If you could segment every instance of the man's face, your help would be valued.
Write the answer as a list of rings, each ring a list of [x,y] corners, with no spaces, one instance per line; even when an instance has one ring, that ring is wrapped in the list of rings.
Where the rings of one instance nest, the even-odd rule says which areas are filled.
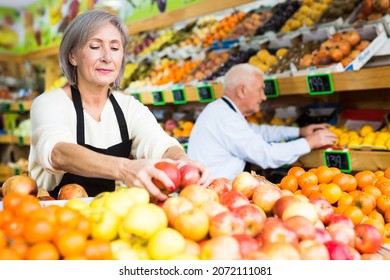
[[[251,115],[260,111],[260,105],[264,100],[265,102],[266,98],[264,90],[265,86],[264,81],[262,76],[258,74],[254,76],[249,78],[247,83],[245,86],[245,93],[246,91],[245,100],[246,109],[245,107],[244,115],[247,116]]]

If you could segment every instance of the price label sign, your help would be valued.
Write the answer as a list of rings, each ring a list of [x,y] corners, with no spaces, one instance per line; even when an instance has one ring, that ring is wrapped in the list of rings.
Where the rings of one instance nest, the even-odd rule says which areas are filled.
[[[333,83],[331,75],[332,74],[326,73],[322,74],[317,74],[306,76],[307,85],[309,94],[311,95],[315,95],[332,94],[334,91]]]
[[[0,103],[0,111],[2,112],[6,112],[10,111],[11,107],[11,104],[7,102],[8,103],[4,102],[5,103],[1,102]]]
[[[173,100],[173,104],[183,104],[187,103],[187,100],[185,90],[182,88],[175,88],[173,89],[172,90]]]
[[[160,90],[161,91],[154,91],[152,92],[153,100],[153,105],[162,105],[166,104],[164,92]]]
[[[26,111],[24,105],[24,103],[22,102],[18,102],[18,106],[19,110],[20,113],[24,113]]]
[[[199,100],[199,102],[209,102],[214,100],[214,93],[213,89],[211,85],[201,85],[203,86],[198,86],[197,88]]]
[[[334,167],[338,168],[341,172],[345,172],[347,173],[352,171],[351,161],[350,159],[350,155],[348,151],[332,150],[325,150],[323,153],[324,157],[325,165],[329,167]]]
[[[137,92],[138,93],[131,93],[132,96],[140,102],[142,103],[142,98],[141,93]]]
[[[279,92],[278,85],[276,79],[265,79],[264,81],[265,85],[264,92],[267,98],[274,98],[279,96]]]

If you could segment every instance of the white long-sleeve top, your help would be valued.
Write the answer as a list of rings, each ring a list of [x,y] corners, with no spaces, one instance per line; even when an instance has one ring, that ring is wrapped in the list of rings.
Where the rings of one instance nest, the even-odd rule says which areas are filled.
[[[32,178],[34,178],[39,186],[50,191],[58,185],[63,176],[64,172],[53,167],[50,160],[52,151],[55,145],[60,142],[77,143],[76,128],[77,121],[75,108],[72,101],[61,88],[44,93],[34,99],[30,113],[31,119],[31,141],[28,167]],[[133,97],[114,90],[114,95],[124,114],[126,121],[130,139],[132,139],[131,158],[140,159],[155,158],[160,159],[165,151],[173,145],[181,146],[175,138],[171,137],[163,130],[150,110]],[[122,142],[119,128],[114,110],[111,102],[108,98],[101,115],[100,123],[94,119],[84,110],[85,143],[95,147],[104,149]]]
[[[299,127],[260,125],[249,123],[230,99],[226,97],[229,100],[235,109],[235,111],[228,106],[222,99],[218,99],[207,105],[198,117],[191,132],[188,145],[188,156],[193,160],[197,160],[209,168],[214,178],[223,177],[233,180],[239,173],[243,171],[247,161],[265,169],[270,168],[277,168],[286,164],[290,164],[294,162],[301,156],[310,152],[310,148],[308,143],[304,138],[299,138]]]

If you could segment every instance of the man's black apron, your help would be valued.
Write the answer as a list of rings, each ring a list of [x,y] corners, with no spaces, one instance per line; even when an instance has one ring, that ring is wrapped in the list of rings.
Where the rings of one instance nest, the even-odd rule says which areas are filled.
[[[77,88],[71,87],[72,93],[72,97],[77,117],[77,143],[82,146],[99,153],[113,156],[129,158],[132,142],[129,137],[126,121],[123,113],[112,93],[109,97],[115,112],[121,134],[122,142],[108,148],[104,149],[94,147],[85,143],[84,119],[83,108],[80,93]],[[60,189],[64,184],[76,183],[84,187],[87,193],[91,198],[102,192],[107,191],[115,191],[115,180],[96,178],[85,177],[69,173],[65,173],[60,183],[54,190],[49,192],[52,197],[57,198]]]
[[[236,110],[233,105],[227,98],[223,97],[221,98],[235,113],[236,111]],[[244,168],[243,172],[244,171],[251,172],[251,164],[250,162],[246,162]]]

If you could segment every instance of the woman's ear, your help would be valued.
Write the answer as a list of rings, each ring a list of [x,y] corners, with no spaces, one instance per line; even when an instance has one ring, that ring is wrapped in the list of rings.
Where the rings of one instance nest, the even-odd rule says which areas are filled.
[[[77,63],[74,56],[73,52],[70,52],[69,55],[69,59],[70,63],[74,66],[77,66]]]

